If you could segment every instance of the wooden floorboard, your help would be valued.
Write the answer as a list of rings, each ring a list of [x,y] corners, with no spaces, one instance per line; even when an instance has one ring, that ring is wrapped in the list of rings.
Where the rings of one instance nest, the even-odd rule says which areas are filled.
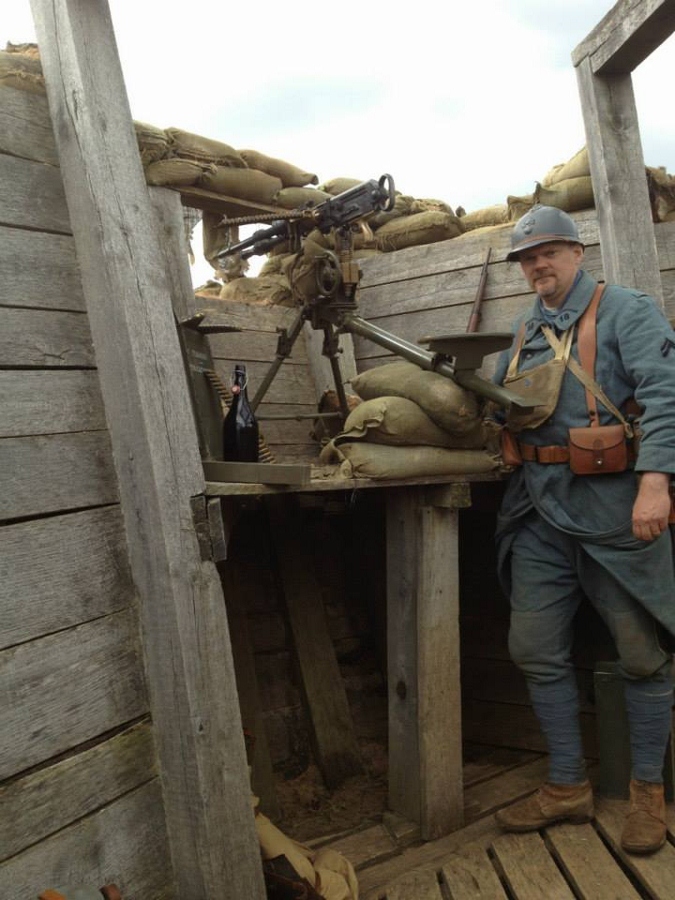
[[[545,778],[546,757],[523,753],[519,759],[509,753],[487,752],[484,766],[477,753],[466,766],[466,779],[474,781],[465,790],[465,813],[468,824],[462,829],[433,842],[414,841],[414,829],[401,822],[394,828],[378,824],[329,843],[351,859],[357,870],[360,900],[562,900],[673,900],[675,896],[675,806],[668,804],[668,842],[658,853],[644,857],[626,854],[619,846],[627,802],[597,797],[595,822],[582,825],[563,823],[528,834],[506,834],[494,824],[493,811],[535,790]]]

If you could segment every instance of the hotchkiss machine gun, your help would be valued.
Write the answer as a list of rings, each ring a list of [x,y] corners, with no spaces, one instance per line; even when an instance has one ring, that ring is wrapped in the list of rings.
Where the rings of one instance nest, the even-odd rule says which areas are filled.
[[[258,407],[282,363],[289,356],[305,322],[324,333],[323,353],[330,361],[343,424],[349,412],[338,360],[340,334],[346,332],[360,335],[426,370],[433,371],[451,379],[463,387],[508,409],[511,405],[524,410],[532,407],[515,393],[479,377],[476,372],[485,356],[511,346],[511,333],[465,333],[423,338],[419,343],[429,346],[427,350],[380,328],[357,314],[357,292],[361,270],[353,255],[355,235],[361,230],[373,237],[367,222],[376,212],[387,212],[394,207],[395,193],[392,176],[385,174],[380,179],[363,182],[313,207],[289,211],[285,214],[223,220],[228,225],[249,224],[272,220],[269,226],[256,231],[247,239],[231,245],[219,254],[219,260],[238,252],[243,259],[268,252],[285,241],[296,258],[289,271],[289,281],[300,311],[289,330],[280,328],[276,356],[251,402],[254,410]],[[334,232],[335,250],[320,248],[307,254],[305,239],[315,228],[324,235]]]

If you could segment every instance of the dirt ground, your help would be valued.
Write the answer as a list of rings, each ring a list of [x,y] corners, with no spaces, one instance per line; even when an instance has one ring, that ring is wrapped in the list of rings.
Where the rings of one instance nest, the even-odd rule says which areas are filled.
[[[278,780],[276,787],[281,816],[275,824],[289,836],[301,842],[307,842],[357,828],[365,823],[380,821],[387,806],[387,755],[385,746],[375,741],[360,742],[360,748],[365,770],[362,775],[352,777],[333,790],[326,789],[317,765],[311,764],[298,778]]]

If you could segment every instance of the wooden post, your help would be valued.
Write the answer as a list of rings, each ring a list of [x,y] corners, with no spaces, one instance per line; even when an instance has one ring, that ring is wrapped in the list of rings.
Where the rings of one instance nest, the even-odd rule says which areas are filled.
[[[630,73],[675,31],[675,3],[671,0],[653,0],[637,3],[632,0],[620,0],[571,55],[576,71],[585,126],[589,159],[599,225],[605,280],[640,289],[650,294],[663,306],[663,295],[636,107]]]
[[[459,641],[458,508],[470,504],[467,494],[449,487],[438,492],[418,487],[388,491],[387,506],[387,554],[389,730],[389,803],[391,810],[420,825],[422,838],[431,841],[463,826],[462,750]]]
[[[133,579],[138,592],[147,678],[177,896],[184,900],[266,897],[254,822],[222,589],[214,562],[201,559],[193,517],[193,500],[203,499],[205,484],[173,314],[160,237],[145,183],[106,0],[31,0],[50,106],[117,472]]]

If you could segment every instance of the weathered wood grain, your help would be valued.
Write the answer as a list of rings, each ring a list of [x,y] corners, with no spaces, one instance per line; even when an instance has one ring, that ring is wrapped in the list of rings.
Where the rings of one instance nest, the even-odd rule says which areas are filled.
[[[387,886],[386,895],[386,900],[409,900],[413,897],[417,900],[443,900],[438,878],[433,870],[421,870],[412,873]]]
[[[0,306],[8,306],[57,309],[81,312],[85,309],[79,270],[75,254],[75,245],[71,235],[52,234],[0,226]]]
[[[5,900],[25,900],[36,897],[48,888],[64,888],[75,885],[99,886],[112,883],[116,884],[124,897],[152,900],[177,900],[170,871],[166,864],[168,853],[161,792],[158,778],[150,782],[17,855],[0,865],[0,895]]]
[[[82,313],[0,307],[0,364],[4,367],[30,366],[42,368],[65,367],[95,367],[95,361],[87,316]]]
[[[4,186],[0,198],[0,223],[8,226],[43,230],[65,234],[71,234],[70,221],[66,204],[60,168],[0,153],[0,183]]]
[[[0,789],[0,861],[16,854],[76,821],[113,801],[156,776],[152,730],[150,722],[144,722],[50,766],[12,781]]]
[[[101,431],[87,433],[8,438],[0,440],[0,520],[69,510],[117,502],[119,498],[108,432]]]
[[[498,865],[513,895],[520,900],[541,900],[545,897],[549,900],[574,900],[574,895],[546,850],[541,837],[536,832],[528,834],[504,834],[494,841],[492,847]]]
[[[613,7],[575,49],[572,55],[573,64],[577,67],[586,57],[590,58],[593,74],[606,76],[629,74],[669,37],[675,29],[675,10],[669,0],[623,0]]]
[[[590,61],[587,57],[577,67],[576,72],[586,133],[591,136],[588,141],[589,162],[597,208],[601,211],[599,226],[606,281],[644,290],[663,305],[658,259],[642,150],[637,112],[630,74],[605,78],[593,74]]]
[[[145,714],[148,708],[145,692],[136,613],[130,610],[124,610],[82,625],[5,650],[0,653],[0,669],[6,692],[0,713],[3,742],[0,748],[0,777],[8,777],[66,751],[72,747]]]
[[[395,812],[421,825],[422,836],[426,839],[435,839],[461,826],[463,818],[459,662],[458,587],[456,576],[457,546],[457,510],[427,507],[422,493],[411,490],[389,494],[387,502],[387,589],[389,716],[389,806]]]
[[[316,411],[316,401],[314,389],[310,373],[306,365],[293,365],[284,363],[279,369],[264,397],[264,403],[282,403],[305,404],[309,407],[308,411]],[[252,400],[270,365],[264,362],[249,361],[246,365],[248,380],[248,395]],[[216,373],[227,386],[231,383],[234,365],[241,360],[236,359],[226,360],[221,358],[214,360]]]
[[[163,254],[169,252],[145,183],[107,3],[92,4],[85,0],[31,0],[52,118],[86,301],[117,472],[133,577],[138,592],[142,633],[162,782],[169,787],[165,796],[167,829],[175,878],[181,900],[206,900],[225,890],[233,897],[263,898],[264,886],[251,806],[243,734],[231,724],[238,721],[238,704],[222,590],[214,562],[202,559],[193,516],[193,499],[203,494],[205,486],[196,432],[171,302],[172,294],[185,288],[174,283]],[[174,217],[182,221],[180,198],[175,195]]]
[[[67,432],[100,430],[105,428],[105,419],[97,372],[93,370],[88,371],[0,370],[0,438],[40,434],[44,435]]]
[[[0,153],[14,156],[58,166],[58,155],[56,149],[46,95],[42,95],[8,87],[3,85],[0,103]]]
[[[130,575],[124,531],[119,506],[101,508],[0,527],[0,607],[2,611],[2,630],[0,634],[0,647],[10,646],[89,621],[128,607],[134,602],[134,590]]]
[[[575,890],[575,896],[588,900],[615,900],[619,897],[623,900],[639,900],[639,896],[606,847],[599,837],[592,825],[571,825],[567,823],[562,823],[555,827],[547,829],[545,841],[568,880]]]
[[[451,857],[441,868],[441,875],[452,900],[506,900],[506,895],[488,855],[482,847],[475,847]]]
[[[248,329],[243,331],[221,334],[210,334],[208,338],[213,357],[231,360],[270,362],[275,359],[278,340],[278,334],[267,331],[255,331]],[[304,334],[301,334],[294,344],[292,352],[284,361],[284,365],[308,365]]]

